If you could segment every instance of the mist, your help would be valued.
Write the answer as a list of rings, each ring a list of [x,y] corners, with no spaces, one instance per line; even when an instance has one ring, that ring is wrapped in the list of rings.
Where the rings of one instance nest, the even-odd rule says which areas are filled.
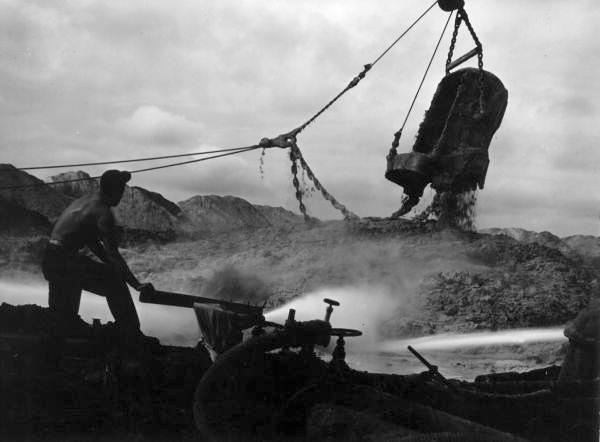
[[[338,301],[341,305],[335,307],[330,320],[333,328],[348,328],[360,330],[364,335],[346,339],[346,348],[350,350],[355,349],[367,350],[375,348],[380,338],[377,330],[382,321],[389,319],[391,312],[396,312],[408,298],[401,293],[392,293],[388,287],[364,285],[356,287],[350,286],[346,287],[324,288],[297,298],[265,314],[267,320],[280,323],[284,323],[287,317],[289,309],[296,309],[296,321],[303,321],[317,319],[324,319],[327,304],[323,302],[324,297]]]
[[[295,309],[297,322],[324,318],[327,305],[322,300],[328,298],[338,301],[341,305],[335,307],[330,320],[333,327],[357,329],[364,333],[359,337],[346,338],[347,362],[352,368],[377,372],[404,374],[422,371],[424,367],[406,350],[409,344],[434,362],[441,361],[446,373],[455,377],[467,379],[482,369],[483,365],[473,369],[467,365],[462,368],[456,366],[455,362],[464,358],[470,348],[476,348],[482,364],[498,359],[494,364],[514,363],[514,357],[500,350],[501,346],[526,346],[538,343],[561,344],[566,341],[562,327],[521,329],[497,331],[483,331],[461,334],[443,334],[405,339],[387,339],[378,332],[381,323],[396,315],[401,315],[405,309],[414,308],[412,291],[407,287],[394,289],[384,285],[363,284],[354,286],[324,287],[296,298],[266,313],[267,320],[284,324],[290,309]],[[193,309],[144,304],[139,302],[134,291],[134,302],[140,318],[142,331],[147,335],[157,337],[163,345],[195,346],[200,338],[200,333]],[[47,307],[47,286],[44,281],[5,279],[0,280],[0,301],[15,305],[34,304]],[[84,291],[81,298],[80,317],[90,324],[95,317],[105,323],[113,320],[104,298]],[[333,339],[327,349],[317,349],[327,361],[335,343]],[[525,364],[521,369],[532,368]]]
[[[147,335],[158,337],[162,344],[193,346],[198,342],[200,335],[195,317],[192,309],[185,308],[169,307],[140,303],[137,299],[137,292],[132,291],[135,306],[140,318],[142,332]],[[0,284],[0,302],[5,302],[14,305],[35,304],[44,307],[48,307],[48,292],[47,285],[44,281],[36,280],[21,280],[1,279]],[[86,322],[91,323],[94,318],[98,318],[104,323],[114,320],[103,297],[84,291],[83,290],[81,300],[79,314]]]
[[[373,349],[379,340],[377,329],[381,321],[389,317],[390,312],[395,311],[401,306],[405,297],[400,293],[393,293],[386,287],[365,285],[357,287],[346,287],[324,288],[297,298],[265,314],[267,320],[281,323],[285,322],[290,308],[296,309],[296,320],[301,321],[324,318],[327,305],[323,301],[324,297],[337,300],[341,305],[335,308],[330,321],[333,327],[358,329],[363,332],[363,336],[347,340],[347,348]],[[163,344],[178,345],[195,345],[200,337],[198,326],[192,309],[162,306],[140,303],[134,291],[133,299],[140,318],[142,331],[146,334],[157,337]],[[48,307],[48,295],[46,282],[37,280],[18,280],[2,279],[0,283],[0,302],[6,302],[14,305],[35,304]],[[100,296],[83,291],[79,313],[83,320],[91,323],[95,317],[105,323],[113,320],[105,299]]]

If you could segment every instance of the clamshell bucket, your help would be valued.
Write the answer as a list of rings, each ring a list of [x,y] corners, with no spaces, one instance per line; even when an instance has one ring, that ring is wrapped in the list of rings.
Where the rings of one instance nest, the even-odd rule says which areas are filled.
[[[412,152],[388,156],[386,178],[403,187],[406,194],[412,197],[420,197],[428,182],[436,191],[451,191],[457,193],[478,188],[483,189],[489,161],[488,150],[492,137],[500,125],[506,108],[508,93],[500,80],[493,73],[472,68],[465,68],[451,73],[444,77],[438,86],[430,106],[420,126]]]

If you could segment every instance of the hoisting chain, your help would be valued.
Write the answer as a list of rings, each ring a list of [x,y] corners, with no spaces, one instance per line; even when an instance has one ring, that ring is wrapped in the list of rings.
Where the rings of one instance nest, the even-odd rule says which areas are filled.
[[[307,222],[312,220],[312,217],[307,213],[307,209],[303,201],[304,192],[300,183],[298,176],[298,166],[299,164],[309,180],[313,182],[314,186],[331,205],[336,209],[341,212],[346,220],[355,219],[359,217],[349,210],[327,191],[314,174],[308,164],[303,157],[301,152],[297,144],[297,135],[300,129],[296,129],[288,133],[280,135],[272,139],[264,138],[260,141],[259,146],[263,148],[279,147],[280,148],[290,148],[289,157],[291,162],[292,182],[295,189],[295,196],[298,201],[300,211]]]
[[[308,215],[306,207],[304,204],[302,199],[303,193],[302,189],[301,189],[297,174],[298,174],[297,159],[297,149],[291,148],[289,152],[289,156],[291,161],[292,182],[295,189],[295,195],[297,200],[298,200],[300,212],[301,212],[306,222],[311,221],[311,217]]]
[[[364,65],[362,71],[357,74],[347,85],[347,86],[308,120],[300,126],[288,133],[280,135],[274,139],[264,138],[260,141],[259,146],[263,149],[273,147],[290,148],[289,156],[292,163],[291,170],[293,178],[292,180],[296,193],[296,198],[299,203],[299,207],[306,221],[310,221],[312,219],[308,214],[302,199],[304,193],[300,186],[300,182],[298,178],[298,163],[302,167],[309,179],[313,182],[316,189],[320,191],[323,197],[331,203],[333,207],[341,212],[346,220],[358,218],[358,216],[349,210],[332,196],[322,185],[316,177],[304,159],[297,145],[296,140],[297,135],[301,132],[327,110],[341,97],[348,91],[358,85],[360,81],[364,78],[371,68],[377,63],[437,4],[436,0],[390,45],[371,63]],[[399,140],[402,130],[397,133],[397,139]]]
[[[485,111],[484,98],[484,79],[485,81],[483,66],[483,47],[480,41],[471,24],[467,14],[463,7],[458,11],[461,17],[468,29],[478,49],[477,58],[478,58],[479,80],[479,102],[480,112],[482,115]]]
[[[475,43],[477,50],[479,76],[478,80],[479,96],[479,109],[481,114],[485,113],[484,94],[484,88],[485,90],[484,82],[485,80],[483,66],[483,47],[469,20],[468,15],[464,8],[459,8],[456,18],[454,30],[448,54],[446,66],[446,75],[449,75],[449,66],[451,62],[456,42],[458,31],[460,26],[463,21],[467,27]]]
[[[448,54],[446,62],[446,75],[448,75],[450,71],[449,70],[449,66],[452,61],[453,54],[457,38],[458,32],[462,22],[462,19],[460,13],[457,13],[455,20],[454,28],[452,36]]]
[[[455,114],[455,109],[458,102],[464,89],[464,73],[460,79],[459,85],[458,85],[455,96],[447,115],[442,131],[435,145],[432,150],[431,154],[432,158],[438,156],[443,145],[446,140],[450,119],[450,116]]]
[[[330,202],[335,209],[341,212],[346,220],[356,219],[360,218],[358,216],[349,210],[327,191],[315,175],[308,164],[305,160],[299,148],[295,142],[290,148],[290,157],[292,164],[293,184],[296,190],[296,197],[299,202],[299,207],[306,221],[310,220],[310,216],[306,212],[306,208],[304,205],[302,200],[303,192],[300,188],[299,180],[297,178],[297,163],[299,163],[309,180],[313,182],[315,188],[320,191],[324,199]]]

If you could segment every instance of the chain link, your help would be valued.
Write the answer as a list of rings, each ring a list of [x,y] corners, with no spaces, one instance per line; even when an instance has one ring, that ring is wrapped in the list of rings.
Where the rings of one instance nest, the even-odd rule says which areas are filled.
[[[321,109],[307,121],[300,126],[295,131],[296,135],[303,131],[304,129],[314,121],[323,113],[328,109],[342,96],[349,90],[353,88],[366,76],[367,72],[387,54],[414,26],[438,3],[435,0],[399,37],[371,63],[364,65],[363,70],[352,79],[346,87]]]
[[[310,221],[311,219],[306,212],[306,208],[302,200],[303,193],[300,188],[300,184],[297,178],[297,161],[300,165],[305,172],[309,180],[313,182],[316,189],[321,192],[322,196],[337,210],[341,212],[346,220],[356,219],[360,218],[358,216],[349,210],[332,195],[328,192],[314,174],[302,155],[300,149],[295,142],[290,151],[290,158],[292,161],[293,184],[296,189],[296,197],[299,202],[300,209],[303,214],[306,221]]]
[[[458,85],[454,99],[446,117],[445,123],[441,133],[435,145],[432,150],[431,155],[432,157],[436,157],[442,153],[441,150],[446,140],[447,134],[450,118],[453,114],[460,97],[464,89],[464,81],[465,75],[463,74],[460,79],[459,85]]]
[[[353,88],[358,85],[361,80],[365,77],[367,73],[371,68],[373,64],[365,64],[362,71],[353,78],[344,89],[329,102],[320,110],[307,121],[296,129],[295,128],[294,134],[296,135],[303,131],[306,127],[316,120],[319,116],[329,109],[337,100],[349,90]]]
[[[313,219],[308,215],[306,207],[303,202],[302,198],[303,194],[297,174],[298,174],[297,159],[297,151],[292,148],[289,153],[289,155],[291,162],[292,182],[294,186],[296,199],[298,200],[300,213],[302,213],[305,221],[309,222]]]
[[[455,23],[448,54],[446,62],[446,75],[449,74],[449,66],[452,60],[454,50],[457,38],[458,32],[462,22],[461,16],[459,11],[455,18]]]
[[[483,67],[483,47],[472,25],[464,8],[459,9],[459,14],[467,27],[475,43],[478,50],[478,55],[477,53],[478,61],[479,77],[478,81],[479,93],[479,102],[480,112],[482,115],[485,111],[484,96],[485,83],[484,85],[485,79]]]

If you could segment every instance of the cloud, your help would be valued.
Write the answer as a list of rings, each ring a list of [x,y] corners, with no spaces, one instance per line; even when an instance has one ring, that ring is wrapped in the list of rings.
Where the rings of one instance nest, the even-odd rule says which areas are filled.
[[[204,195],[208,194],[231,195],[242,197],[254,203],[266,203],[270,202],[274,205],[282,205],[289,191],[287,168],[280,167],[282,159],[285,163],[285,156],[275,156],[265,158],[264,173],[262,179],[259,171],[260,161],[260,151],[254,151],[210,160],[170,169],[166,169],[152,173],[143,173],[134,175],[134,184],[161,192],[168,198],[175,201],[180,201],[198,194]],[[219,147],[203,145],[198,150],[213,150]],[[193,158],[201,159],[205,157],[198,156]],[[278,163],[275,169],[272,162]]]
[[[170,113],[152,105],[145,105],[137,108],[129,117],[122,119],[117,122],[117,128],[121,130],[124,135],[139,143],[149,143],[151,144],[184,146],[196,143],[202,131],[202,124],[193,122],[183,116]]]
[[[0,144],[5,162],[30,163],[78,162],[89,159],[113,159],[201,150],[201,144],[222,147],[244,146],[299,126],[336,95],[367,63],[373,61],[424,8],[420,0],[379,2],[376,9],[361,0],[282,2],[251,0],[209,2],[183,1],[172,4],[156,0],[119,2],[78,1],[37,3],[0,0],[4,12],[0,18],[0,79],[3,101],[0,110]],[[569,206],[573,192],[583,195],[579,208],[551,222],[560,229],[577,229],[589,223],[584,204],[595,205],[600,150],[594,133],[600,110],[593,100],[600,92],[595,77],[600,60],[600,47],[595,35],[600,12],[598,1],[585,0],[577,7],[556,0],[542,8],[535,2],[482,0],[468,5],[469,16],[484,46],[484,67],[499,76],[509,91],[509,105],[501,128],[492,141],[486,189],[481,193],[481,216],[490,222],[512,212],[512,225],[529,228],[533,218],[544,229],[543,208],[520,203],[503,205],[503,211],[494,210],[498,193],[520,201],[519,193],[525,188],[541,201],[551,199],[557,208]],[[298,141],[309,163],[328,190],[351,209],[362,215],[387,215],[397,208],[402,190],[384,180],[385,155],[410,103],[446,16],[437,7],[393,48],[357,87],[347,93],[301,134]],[[185,199],[196,193],[236,194],[261,203],[297,208],[290,182],[289,161],[284,152],[268,153],[264,180],[259,179],[257,155],[243,154],[246,163],[230,158],[138,176],[139,181],[173,199]],[[410,151],[418,125],[443,74],[444,51],[440,50],[409,119],[399,151]],[[333,217],[338,215],[316,195],[308,204],[317,216]],[[461,54],[472,48],[472,41],[464,27],[460,33],[455,54]]]
[[[593,174],[596,179],[600,178],[600,157],[597,153],[597,147],[600,142],[600,136],[595,135],[589,136],[577,133],[564,137],[564,141],[569,148],[562,151],[556,155],[553,162],[553,166],[558,170],[566,171],[579,174]]]
[[[571,116],[575,117],[580,116],[588,116],[596,111],[597,107],[595,102],[588,96],[572,94],[564,98],[557,103],[557,111],[566,113]]]

